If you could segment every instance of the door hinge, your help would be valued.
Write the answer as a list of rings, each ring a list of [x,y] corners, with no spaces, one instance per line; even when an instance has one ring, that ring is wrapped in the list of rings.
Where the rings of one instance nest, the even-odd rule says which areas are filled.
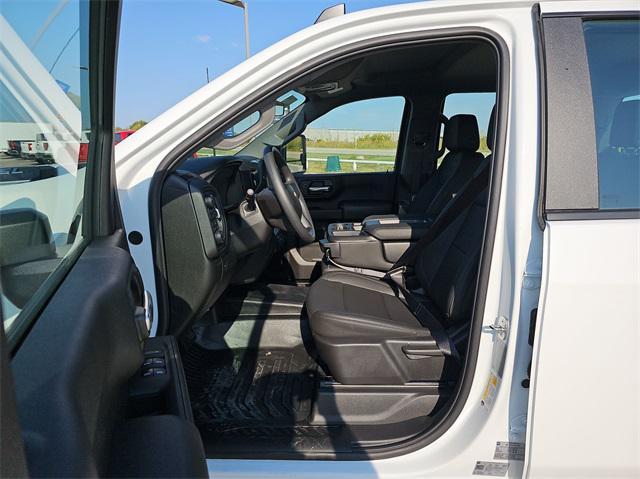
[[[509,323],[507,318],[503,316],[498,316],[493,325],[490,325],[489,328],[492,332],[496,333],[501,340],[505,340],[508,332]]]

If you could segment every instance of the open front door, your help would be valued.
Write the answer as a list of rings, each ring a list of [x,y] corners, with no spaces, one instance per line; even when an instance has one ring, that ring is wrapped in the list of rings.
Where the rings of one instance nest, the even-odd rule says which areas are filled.
[[[5,435],[12,434],[17,447],[23,438],[29,475],[67,477],[118,474],[125,476],[157,475],[148,468],[163,467],[165,475],[200,476],[207,474],[201,447],[195,427],[176,415],[165,415],[163,420],[140,419],[147,410],[131,399],[143,361],[143,346],[152,319],[142,280],[129,253],[116,198],[112,157],[113,137],[114,76],[120,8],[119,2],[53,1],[38,2],[2,2],[0,20],[0,89],[2,134],[10,149],[0,154],[0,227],[3,328],[8,340],[1,353],[11,357],[18,417],[12,417],[5,384],[9,377],[3,362],[2,379],[2,476],[5,471]],[[197,455],[190,463],[165,452],[159,462],[141,454],[127,459],[128,450],[145,442],[146,449],[157,452],[163,444],[153,444],[153,439],[189,445]],[[22,475],[18,455],[9,473]],[[171,378],[173,363],[167,358],[164,377]],[[138,417],[135,425],[125,418]]]

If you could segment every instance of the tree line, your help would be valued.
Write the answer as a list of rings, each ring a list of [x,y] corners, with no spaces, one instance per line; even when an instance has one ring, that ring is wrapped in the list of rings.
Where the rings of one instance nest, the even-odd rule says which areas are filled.
[[[148,122],[144,120],[135,120],[128,128],[124,128],[116,126],[115,131],[132,130],[136,131],[145,126]]]

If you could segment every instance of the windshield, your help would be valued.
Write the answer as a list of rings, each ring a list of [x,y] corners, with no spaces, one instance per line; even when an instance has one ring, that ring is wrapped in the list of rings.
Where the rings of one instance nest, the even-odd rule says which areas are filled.
[[[255,111],[240,120],[223,132],[222,137],[216,144],[200,148],[197,152],[197,156],[228,156],[232,155],[261,156],[265,145],[280,146],[298,130],[300,114],[306,100],[305,96],[294,90],[290,90],[278,97],[272,105],[261,112]]]

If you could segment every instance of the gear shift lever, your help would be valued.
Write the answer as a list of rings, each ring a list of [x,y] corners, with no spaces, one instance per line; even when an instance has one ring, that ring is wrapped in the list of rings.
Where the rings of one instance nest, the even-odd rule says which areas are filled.
[[[246,209],[249,211],[254,211],[256,208],[255,197],[255,193],[253,189],[249,188],[246,193],[245,198],[245,200],[247,204]]]

